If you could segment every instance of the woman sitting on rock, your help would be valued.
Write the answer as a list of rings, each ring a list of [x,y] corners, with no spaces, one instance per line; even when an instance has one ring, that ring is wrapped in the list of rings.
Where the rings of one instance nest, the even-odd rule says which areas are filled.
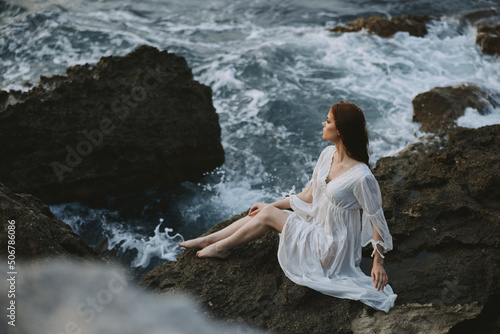
[[[354,104],[341,101],[331,107],[323,126],[323,139],[334,143],[325,148],[319,157],[311,179],[302,192],[271,204],[259,203],[252,206],[248,215],[223,229],[207,236],[179,243],[182,248],[202,248],[197,253],[197,257],[228,257],[231,249],[260,237],[272,229],[280,232],[278,260],[286,276],[296,283],[335,297],[359,300],[372,307],[387,312],[392,307],[397,296],[388,284],[388,277],[383,266],[383,253],[392,249],[392,241],[381,205],[382,201],[379,186],[368,165],[368,139],[365,119],[361,109]],[[362,246],[371,243],[374,249],[372,255],[374,259],[371,278],[365,275],[360,268]],[[361,220],[360,208],[364,212]]]

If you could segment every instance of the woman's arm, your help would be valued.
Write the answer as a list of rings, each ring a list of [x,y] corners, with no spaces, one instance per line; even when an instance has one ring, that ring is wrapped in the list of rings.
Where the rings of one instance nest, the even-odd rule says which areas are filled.
[[[281,200],[277,201],[276,201],[270,204],[261,203],[257,203],[253,206],[252,207],[249,212],[249,216],[253,216],[257,214],[262,208],[263,206],[267,205],[271,205],[277,207],[275,208],[284,209],[289,209],[291,208],[290,203],[290,197],[287,197]],[[306,202],[311,203],[313,198],[312,195],[312,182],[308,187],[308,188],[304,190],[300,193],[295,196],[299,197],[302,200]]]
[[[300,193],[296,195],[297,197],[303,201],[308,203],[312,203],[313,199],[312,192],[312,181],[307,188]]]
[[[381,255],[384,250],[382,245],[376,244],[377,249],[374,253],[374,257],[373,266],[371,273],[372,280],[374,284],[376,289],[379,291],[387,285],[388,281],[388,277],[383,266],[384,262],[383,258]],[[383,241],[375,227],[372,225],[373,238],[375,242],[379,241]]]
[[[312,203],[312,183],[310,183],[307,189],[304,190],[300,193],[296,195],[299,199],[308,203]],[[270,204],[280,209],[289,209],[290,207],[290,199],[291,198],[287,197],[283,199],[272,203]]]
[[[289,209],[290,207],[290,201],[289,197],[287,197],[283,199],[272,203],[269,205],[272,205],[280,209]]]

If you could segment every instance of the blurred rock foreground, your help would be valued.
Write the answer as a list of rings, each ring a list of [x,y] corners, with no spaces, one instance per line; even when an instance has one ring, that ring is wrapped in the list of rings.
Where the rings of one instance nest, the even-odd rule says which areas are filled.
[[[201,308],[191,298],[181,295],[164,296],[160,297],[139,289],[132,285],[128,277],[120,268],[87,263],[76,263],[68,261],[52,261],[35,268],[23,268],[22,274],[18,276],[16,300],[18,304],[15,327],[8,325],[6,321],[0,322],[0,333],[4,334],[71,334],[136,334],[140,333],[151,334],[169,333],[184,334],[215,334],[262,333],[243,324],[228,324],[208,318],[203,314],[205,310]],[[1,305],[8,305],[7,293],[1,293],[0,298]],[[4,292],[7,288],[7,281],[1,280],[0,287]],[[8,269],[2,264],[0,268],[5,273]]]
[[[0,91],[0,155],[2,159],[0,166],[0,181],[13,191],[30,193],[50,204],[75,201],[94,203],[109,195],[120,195],[143,191],[154,186],[172,187],[186,180],[194,180],[224,163],[224,154],[220,139],[221,131],[217,114],[212,104],[211,89],[195,81],[184,58],[145,45],[122,57],[102,57],[94,67],[87,64],[70,67],[66,70],[67,76],[41,77],[40,83],[28,91]]]
[[[391,285],[398,296],[395,307],[387,314],[375,311],[360,302],[334,298],[295,284],[284,275],[277,261],[278,235],[270,232],[265,237],[235,249],[228,259],[198,259],[192,249],[178,255],[177,262],[166,262],[148,273],[139,284],[160,293],[175,291],[189,292],[216,317],[232,320],[240,320],[275,333],[497,333],[500,329],[500,192],[500,124],[472,130],[458,127],[452,121],[447,119],[434,125],[441,136],[432,136],[408,147],[395,156],[378,160],[374,173],[381,186],[384,212],[394,239],[394,250],[387,254],[385,262]],[[443,114],[442,101],[429,99],[426,111],[439,115]],[[362,269],[369,275],[371,269],[370,246],[363,253]],[[460,86],[446,89],[447,98],[457,99],[464,94]],[[243,213],[216,225],[208,233],[213,233],[247,214]],[[444,118],[457,117],[445,112]]]

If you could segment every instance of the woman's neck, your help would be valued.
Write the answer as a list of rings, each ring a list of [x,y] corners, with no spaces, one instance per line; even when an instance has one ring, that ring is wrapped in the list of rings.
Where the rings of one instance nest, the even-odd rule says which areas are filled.
[[[347,153],[347,151],[341,140],[337,141],[339,142],[334,142],[337,152],[337,157],[336,162],[340,164],[341,163],[347,159],[349,159],[349,157]]]

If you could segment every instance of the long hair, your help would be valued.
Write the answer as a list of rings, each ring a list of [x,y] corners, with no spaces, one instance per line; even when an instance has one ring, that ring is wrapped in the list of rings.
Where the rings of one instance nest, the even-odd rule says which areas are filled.
[[[338,130],[344,146],[347,151],[347,155],[353,159],[364,163],[369,166],[368,144],[369,142],[366,127],[366,121],[363,112],[359,107],[352,103],[348,103],[341,101],[339,103],[335,104],[331,107],[336,127]]]

